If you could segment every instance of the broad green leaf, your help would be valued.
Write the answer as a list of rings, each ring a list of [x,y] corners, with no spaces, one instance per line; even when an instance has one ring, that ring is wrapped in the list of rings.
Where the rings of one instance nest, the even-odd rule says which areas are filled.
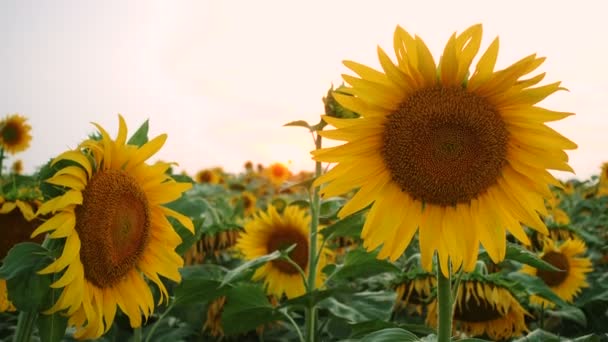
[[[393,328],[399,328],[397,324],[389,321],[381,320],[370,320],[372,321],[367,321],[359,323],[351,324],[351,338],[359,338],[371,333],[377,331],[384,329]]]
[[[561,270],[543,260],[535,254],[527,250],[523,247],[519,245],[511,243],[507,243],[507,247],[505,259],[513,260],[521,263],[526,264],[541,270],[552,271],[559,271]],[[480,254],[487,257],[487,251]]]
[[[205,302],[226,294],[229,288],[225,287],[220,288],[221,281],[226,270],[219,266],[211,264],[192,266],[181,269],[182,276],[182,280],[180,284],[176,286],[174,294],[175,296],[175,305],[199,303]]]
[[[131,137],[126,144],[133,145],[140,147],[146,143],[148,142],[148,140],[149,120],[146,120],[136,131]]]
[[[270,261],[278,259],[283,256],[281,251],[274,251],[274,252],[251,260],[242,264],[234,269],[228,271],[221,282],[220,286],[223,286],[238,278],[242,275]]]
[[[400,272],[400,269],[396,266],[388,261],[384,260],[380,260],[376,258],[377,252],[369,253],[361,249],[357,249],[347,253],[343,264],[337,266],[335,272],[329,276],[336,280],[341,279],[345,279],[361,277],[370,277],[381,273],[390,272],[395,274]]]
[[[259,284],[242,283],[229,290],[226,294],[226,303],[221,318],[222,324],[225,334],[229,335],[246,332],[254,329],[262,324],[281,319],[282,315],[276,310],[272,306],[269,302],[263,288]]]
[[[281,304],[281,308],[295,308],[300,307],[304,308],[311,304],[315,304],[325,299],[334,295],[335,293],[347,291],[351,291],[353,290],[338,287],[334,287],[323,290],[316,289],[311,292],[295,298],[290,299]]]
[[[338,221],[322,230],[320,232],[326,239],[331,235],[332,237],[341,236],[354,237],[358,237],[360,234],[365,221],[364,216],[365,212],[361,211]]]
[[[0,278],[9,279],[31,269],[33,264],[37,262],[41,259],[45,259],[49,255],[49,251],[40,245],[32,242],[24,242],[15,245],[11,248],[5,258],[4,258],[2,267],[0,267]]]
[[[563,340],[558,336],[548,332],[541,329],[536,329],[527,335],[514,341],[515,342],[559,342]]]
[[[580,309],[569,304],[563,300],[552,291],[540,278],[526,274],[518,272],[513,272],[507,275],[508,278],[519,283],[523,285],[528,293],[537,295],[549,300],[563,308],[570,308],[570,310],[576,311],[576,310],[580,311]],[[583,312],[579,313],[584,316]]]
[[[573,321],[584,327],[587,325],[586,317],[582,310],[577,307],[573,306],[570,306],[562,308],[558,310],[544,310],[548,315],[561,318],[567,320]]]
[[[380,291],[376,292],[366,291],[352,294],[336,294],[335,297],[330,297],[318,303],[318,307],[326,309],[333,315],[344,319],[351,324],[374,320],[389,320],[395,300],[396,293],[392,291]]]
[[[399,328],[389,328],[377,331],[376,331],[367,335],[358,341],[363,342],[393,342],[398,341],[402,342],[415,341],[419,341],[419,338],[414,334],[406,330]]]

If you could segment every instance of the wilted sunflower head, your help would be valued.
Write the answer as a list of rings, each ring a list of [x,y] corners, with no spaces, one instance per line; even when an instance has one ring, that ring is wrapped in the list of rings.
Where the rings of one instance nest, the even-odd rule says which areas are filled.
[[[586,252],[586,247],[583,241],[579,239],[569,239],[562,242],[561,243],[547,238],[544,243],[544,248],[538,257],[562,271],[552,271],[540,270],[527,265],[522,266],[521,272],[539,277],[558,296],[565,301],[572,302],[575,296],[584,288],[589,286],[586,280],[586,274],[592,271],[592,264],[589,258],[583,256]],[[555,304],[536,295],[530,297],[531,304],[542,305],[546,307],[553,307]]]
[[[397,294],[394,310],[399,311],[405,309],[409,306],[414,308],[420,316],[424,307],[430,303],[433,298],[432,295],[437,283],[435,274],[424,272],[417,272],[409,276],[405,276],[395,287]]]
[[[0,147],[2,148],[10,154],[14,154],[26,150],[29,146],[32,137],[30,134],[31,126],[25,122],[28,119],[18,114],[12,114],[14,115],[9,115],[0,121]]]
[[[490,281],[470,280],[463,280],[459,286],[455,304],[453,320],[455,329],[468,336],[488,336],[492,341],[507,340],[519,336],[528,331],[525,321],[525,316],[529,314],[521,305],[513,294],[504,286]],[[430,304],[427,316],[427,324],[437,327],[437,301],[435,300]]]
[[[34,216],[39,203],[35,200],[29,201],[19,200],[9,201],[0,195],[0,237],[0,265],[12,247],[19,243],[29,241],[39,243],[43,241],[42,237],[31,239],[30,234],[43,222]],[[15,311],[13,304],[9,301],[6,283],[5,279],[0,279],[0,312],[11,311]]]
[[[431,270],[433,255],[437,250],[442,271],[447,274],[449,259],[455,269],[474,270],[480,241],[494,262],[504,259],[506,249],[505,232],[508,231],[525,244],[529,242],[521,223],[542,232],[547,230],[537,214],[547,215],[543,199],[552,196],[548,186],[560,184],[546,169],[572,171],[565,150],[577,148],[575,144],[544,124],[567,117],[572,113],[551,111],[536,104],[562,88],[559,82],[537,87],[545,73],[526,78],[528,74],[540,66],[545,59],[532,54],[504,69],[495,70],[499,44],[497,37],[482,55],[471,72],[471,65],[481,46],[482,25],[474,25],[459,34],[454,33],[449,39],[437,64],[423,40],[398,26],[394,35],[395,62],[379,47],[378,52],[382,72],[352,61],[343,62],[359,76],[342,75],[350,87],[341,90],[349,95],[334,93],[334,98],[344,107],[361,115],[359,119],[342,119],[324,116],[324,120],[338,129],[319,132],[326,138],[344,141],[343,145],[312,151],[313,159],[338,165],[316,180],[315,185],[327,184],[322,190],[323,196],[333,196],[360,189],[338,214],[343,218],[372,204],[362,234],[366,248],[372,250],[381,247],[379,257],[396,260],[402,253],[418,230],[422,264],[426,270]]]
[[[310,242],[308,232],[310,221],[307,211],[296,206],[287,206],[281,214],[271,204],[266,211],[259,210],[246,224],[244,232],[237,243],[237,247],[243,254],[246,260],[250,260],[276,251],[285,249],[295,244],[295,248],[288,255],[307,275],[308,271]],[[272,261],[257,269],[253,277],[254,280],[264,280],[267,292],[280,298],[284,294],[289,298],[296,297],[305,293],[305,287],[298,269],[287,261],[278,259]],[[328,249],[324,249],[320,254],[318,265],[319,270],[323,268],[332,254]],[[323,279],[322,272],[317,272],[316,285],[321,287]],[[322,246],[322,235],[318,234],[317,246]]]
[[[177,269],[183,265],[183,260],[174,250],[182,241],[167,218],[172,217],[193,233],[194,227],[189,218],[164,206],[180,197],[182,193],[191,187],[191,183],[178,183],[166,172],[172,165],[167,163],[146,164],[147,160],[163,146],[167,136],[163,134],[140,146],[127,143],[127,128],[123,117],[119,116],[118,136],[113,140],[101,126],[97,125],[101,139],[86,139],[77,149],[64,152],[53,160],[52,165],[59,169],[47,182],[65,191],[62,195],[49,199],[38,210],[38,214],[53,216],[37,228],[33,236],[49,233],[49,238],[56,239],[63,243],[61,254],[53,263],[38,272],[42,274],[57,273],[59,278],[51,287],[64,289],[57,300],[45,313],[64,312],[68,317],[68,325],[76,327],[75,338],[98,338],[111,328],[118,306],[128,317],[132,327],[141,327],[142,319],[152,315],[155,306],[152,293],[144,276],[159,287],[160,302],[168,298],[168,291],[159,276],[178,282],[182,278]]]

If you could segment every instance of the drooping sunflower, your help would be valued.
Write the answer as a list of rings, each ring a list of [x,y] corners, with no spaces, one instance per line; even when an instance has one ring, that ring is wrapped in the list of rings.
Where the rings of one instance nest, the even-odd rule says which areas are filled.
[[[29,146],[32,137],[30,134],[31,126],[25,122],[28,119],[18,114],[12,114],[14,115],[9,115],[0,121],[0,147],[1,147],[10,154],[14,154],[26,150]]]
[[[506,287],[489,281],[465,280],[459,285],[454,311],[453,322],[454,328],[468,336],[487,336],[494,341],[505,340],[522,335],[527,329],[524,317],[529,314]],[[435,299],[429,306],[426,323],[433,327],[437,327],[437,302]]]
[[[576,295],[584,288],[589,286],[586,280],[586,274],[592,271],[592,264],[590,259],[582,256],[586,253],[586,247],[584,242],[579,239],[569,239],[558,245],[558,244],[546,238],[543,251],[540,255],[541,259],[564,271],[551,271],[539,270],[528,265],[522,267],[521,272],[539,277],[558,296],[565,301],[571,303]],[[553,307],[555,304],[536,295],[530,297],[530,303],[537,305],[544,305],[544,307]]]
[[[326,138],[347,141],[343,145],[312,151],[314,160],[339,164],[315,181],[315,185],[327,184],[321,191],[324,196],[335,196],[359,187],[357,192],[338,214],[344,217],[373,203],[362,232],[365,246],[370,251],[382,245],[379,257],[396,260],[402,253],[418,230],[423,268],[431,271],[433,253],[437,250],[442,270],[447,274],[449,258],[456,269],[462,265],[465,271],[473,271],[480,241],[494,262],[504,259],[506,247],[505,232],[509,232],[522,242],[529,243],[521,223],[544,233],[547,229],[537,214],[547,214],[543,199],[551,196],[548,184],[561,185],[546,169],[572,171],[565,150],[577,148],[575,144],[547,126],[545,122],[559,120],[572,114],[544,109],[536,104],[561,88],[559,82],[534,88],[544,77],[544,73],[525,79],[521,78],[537,68],[545,60],[533,54],[502,70],[494,70],[499,45],[497,37],[479,60],[473,73],[469,76],[469,68],[480,47],[483,26],[475,25],[458,35],[451,36],[437,65],[422,39],[414,37],[398,26],[394,36],[396,65],[380,47],[378,53],[384,73],[350,60],[343,63],[360,76],[342,75],[351,88],[341,88],[350,95],[334,93],[334,97],[342,106],[361,115],[358,119],[340,119],[326,116],[322,119],[338,129],[319,132]]]
[[[223,252],[227,251],[236,245],[237,242],[241,233],[241,228],[235,228],[223,229],[204,232],[199,240],[185,253],[184,257],[186,265],[198,264],[203,263],[206,257],[213,255],[217,258]]]
[[[222,178],[220,174],[219,174],[215,171],[211,169],[203,169],[205,170],[200,170],[196,175],[196,181],[199,183],[214,184],[218,184],[222,183]]]
[[[147,319],[155,307],[151,290],[145,280],[144,276],[158,286],[160,294],[160,303],[168,298],[168,293],[159,276],[178,282],[182,279],[177,269],[183,265],[183,260],[174,250],[182,241],[167,218],[174,218],[193,232],[193,222],[185,216],[162,205],[180,197],[192,184],[175,182],[165,171],[172,165],[160,162],[150,165],[144,162],[161,148],[167,137],[164,133],[139,147],[126,143],[127,129],[124,119],[119,115],[119,131],[114,141],[101,126],[95,124],[101,135],[100,140],[86,139],[77,149],[64,152],[53,160],[52,165],[65,164],[46,182],[66,188],[66,193],[46,201],[38,210],[38,214],[54,214],[34,232],[33,236],[49,232],[51,239],[65,240],[60,257],[38,273],[44,274],[57,273],[61,276],[51,287],[64,289],[53,307],[44,312],[48,314],[63,310],[69,316],[68,325],[76,327],[75,338],[96,338],[108,331],[112,325],[118,307],[128,316],[132,327],[139,327],[142,323],[142,315]]]
[[[18,243],[27,241],[42,242],[42,238],[34,239],[30,239],[30,235],[41,222],[35,216],[34,212],[38,203],[35,201],[23,201],[21,200],[9,201],[0,195],[0,236],[3,236],[0,240],[0,265],[12,247]],[[0,278],[0,312],[10,311],[14,311],[15,308],[8,298],[8,294],[5,280]]]
[[[395,287],[397,294],[394,310],[398,311],[413,307],[415,311],[420,315],[422,314],[423,308],[431,302],[433,290],[436,286],[436,277],[434,274],[425,272],[417,272],[410,275],[406,275]]]
[[[205,322],[202,329],[208,331],[210,335],[217,338],[224,336],[223,327],[221,323],[221,315],[223,311],[226,301],[226,296],[220,296],[212,301],[208,306],[206,318]]]
[[[246,223],[244,232],[237,243],[237,247],[243,254],[247,260],[253,259],[290,246],[297,243],[295,248],[289,254],[290,258],[308,275],[308,259],[310,242],[308,232],[310,221],[307,211],[296,206],[288,206],[280,215],[274,207],[270,205],[266,211],[259,211]],[[253,276],[254,281],[263,279],[267,292],[280,298],[284,294],[289,298],[297,297],[305,293],[305,287],[300,274],[296,267],[284,260],[273,260],[257,269]],[[331,252],[325,248],[320,254],[317,269],[321,271],[331,257]],[[317,272],[316,286],[321,286],[323,281],[322,272]],[[317,246],[322,246],[322,235],[318,234]]]
[[[18,175],[22,173],[23,171],[23,164],[22,160],[18,160],[20,159],[14,161],[11,167],[11,173]]]

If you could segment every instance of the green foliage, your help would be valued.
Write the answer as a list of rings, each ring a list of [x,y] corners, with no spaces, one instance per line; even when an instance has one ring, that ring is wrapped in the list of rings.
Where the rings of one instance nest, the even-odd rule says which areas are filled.
[[[127,142],[127,144],[132,145],[134,145],[140,147],[146,143],[148,142],[148,140],[149,120],[146,120],[135,132]]]
[[[225,333],[230,334],[236,334],[246,332],[266,323],[281,319],[281,315],[270,303],[262,287],[257,284],[241,283],[228,291],[226,295],[227,301],[221,318]]]

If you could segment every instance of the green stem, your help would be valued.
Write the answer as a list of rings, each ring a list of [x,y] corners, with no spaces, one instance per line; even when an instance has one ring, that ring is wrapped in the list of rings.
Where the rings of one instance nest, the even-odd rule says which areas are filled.
[[[140,327],[136,328],[135,328],[133,332],[133,342],[141,342],[142,340],[142,328]]]
[[[167,308],[160,316],[159,318],[154,324],[147,335],[145,342],[149,342],[154,334],[155,331],[161,323],[164,318],[173,308],[174,301]]]
[[[16,342],[28,342],[31,340],[31,336],[33,328],[38,316],[38,311],[21,311],[19,314],[16,330],[13,341]]]
[[[308,281],[305,273],[299,265],[295,262],[287,255],[286,255],[283,260],[284,260],[293,266],[299,273],[301,277],[307,291],[308,293],[309,284],[308,286]]]
[[[319,188],[317,185],[313,190],[313,194],[311,206],[311,224],[309,238],[309,258],[308,281],[308,294],[315,290],[316,285],[317,261],[317,240],[320,206],[320,199]],[[305,320],[307,342],[315,342],[316,320],[316,310],[315,303],[311,302],[307,305]],[[315,178],[321,177],[322,172],[322,163],[317,161],[315,164]],[[322,138],[317,132],[315,140],[315,147],[317,150],[322,148]],[[324,124],[321,124],[319,130],[323,128]]]
[[[283,310],[279,310],[280,314],[281,313],[288,319],[295,329],[298,335],[299,339],[300,342],[305,342],[304,336],[303,336],[301,331],[299,327],[295,321],[293,319],[289,313]]]
[[[451,340],[452,318],[452,304],[453,306],[451,290],[451,276],[445,277],[442,272],[441,267],[438,262],[437,272],[438,288],[437,292],[438,314],[438,342],[448,342]]]
[[[3,160],[5,159],[4,152],[4,148],[0,148],[0,177],[2,176],[3,166]]]

